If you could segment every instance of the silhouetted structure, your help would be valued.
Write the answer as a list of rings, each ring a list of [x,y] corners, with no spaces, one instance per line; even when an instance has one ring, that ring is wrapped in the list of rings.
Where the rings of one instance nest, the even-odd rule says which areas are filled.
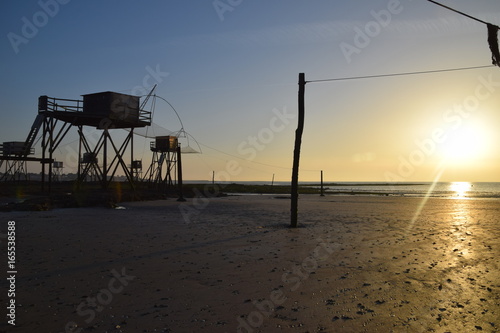
[[[28,175],[27,166],[28,156],[34,154],[34,149],[30,147],[27,151],[25,148],[25,142],[11,141],[0,144],[1,159],[0,160],[0,169],[4,163],[5,165],[5,172],[1,175],[0,180],[11,181],[15,181],[28,180]]]
[[[121,167],[130,184],[134,188],[132,172],[125,163],[124,158],[127,148],[133,144],[134,128],[143,127],[151,125],[151,113],[141,109],[139,102],[139,97],[111,92],[107,92],[83,95],[83,100],[60,99],[41,95],[39,99],[38,115],[28,139],[35,136],[38,131],[42,126],[42,158],[48,157],[50,160],[55,150],[71,128],[76,126],[79,137],[78,160],[78,177],[77,181],[79,184],[86,180],[96,180],[101,182],[103,188],[107,188],[115,175],[118,168]],[[112,129],[130,129],[129,133],[119,146],[111,134]],[[94,127],[102,132],[98,138],[92,142],[83,133],[83,126]],[[49,186],[52,180],[52,173],[53,164],[48,164]],[[46,163],[42,163],[42,176],[45,177]],[[114,157],[109,161],[108,157],[109,150]],[[133,148],[131,148],[131,159],[133,162]],[[99,155],[102,159],[102,164],[99,164]]]
[[[153,153],[151,164],[145,174],[143,180],[147,182],[153,183],[159,186],[163,185],[165,187],[174,187],[176,184],[176,180],[178,161],[180,153],[179,149],[178,138],[174,136],[158,136],[150,144],[150,149]]]
[[[58,182],[56,181],[61,181],[62,174],[63,168],[63,162],[59,161],[54,161],[52,165],[52,180]]]
[[[134,160],[136,161],[132,161],[131,168],[132,174],[134,181],[138,181],[142,179],[142,160]]]
[[[107,91],[99,93],[83,95],[83,100],[62,99],[40,95],[38,105],[38,113],[27,137],[24,142],[13,141],[0,144],[0,169],[5,163],[5,171],[0,175],[0,180],[28,180],[27,161],[38,161],[42,163],[42,190],[48,174],[49,191],[53,179],[58,180],[63,166],[62,162],[54,162],[53,154],[71,128],[76,127],[79,137],[77,183],[89,180],[100,181],[103,187],[107,188],[120,166],[133,188],[134,172],[137,161],[133,161],[133,146],[134,128],[144,127],[151,124],[151,113],[142,109],[150,95],[147,96],[141,107],[139,97]],[[119,145],[111,135],[112,129],[128,129],[129,133]],[[102,132],[97,139],[87,138],[82,130],[84,126],[94,127]],[[41,141],[42,153],[42,158],[33,158],[35,141],[40,130],[42,134]],[[129,169],[124,161],[127,148],[130,147],[130,156],[132,163]],[[111,151],[113,157],[108,161],[108,153]],[[103,161],[99,165],[99,155]]]

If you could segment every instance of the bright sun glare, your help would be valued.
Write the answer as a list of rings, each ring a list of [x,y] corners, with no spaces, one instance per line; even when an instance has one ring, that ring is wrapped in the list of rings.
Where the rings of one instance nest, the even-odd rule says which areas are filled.
[[[479,158],[485,157],[490,147],[490,140],[486,128],[479,123],[461,124],[461,126],[454,130],[450,130],[445,140],[441,145],[442,150],[441,153],[447,162],[456,165],[461,165],[475,162]]]

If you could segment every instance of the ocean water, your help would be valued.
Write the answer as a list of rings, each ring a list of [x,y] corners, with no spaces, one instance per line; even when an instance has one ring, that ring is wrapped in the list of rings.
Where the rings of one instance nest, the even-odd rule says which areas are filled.
[[[325,182],[324,189],[327,194],[350,195],[377,195],[398,196],[421,197],[429,196],[429,197],[452,198],[500,198],[500,182],[440,182],[436,183],[428,182],[391,183],[375,182]],[[270,185],[272,182],[256,181],[240,181],[239,184],[264,185]],[[302,182],[301,186],[308,185],[316,188],[320,188],[319,182]],[[290,185],[290,182],[275,182],[274,185]]]
[[[426,182],[422,183],[408,183],[400,184],[396,183],[392,184],[382,183],[335,183],[335,185],[328,185],[324,187],[330,193],[344,193],[352,192],[353,194],[364,195],[412,196],[415,197],[422,197],[427,196],[431,197],[452,198],[500,198],[500,183],[496,182],[439,182],[437,183]]]

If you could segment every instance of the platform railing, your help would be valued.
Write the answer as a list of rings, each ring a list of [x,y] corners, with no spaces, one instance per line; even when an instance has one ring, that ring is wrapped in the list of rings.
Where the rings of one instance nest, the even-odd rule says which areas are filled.
[[[83,100],[76,100],[55,98],[46,96],[39,96],[39,104],[38,109],[39,113],[42,112],[83,112]]]

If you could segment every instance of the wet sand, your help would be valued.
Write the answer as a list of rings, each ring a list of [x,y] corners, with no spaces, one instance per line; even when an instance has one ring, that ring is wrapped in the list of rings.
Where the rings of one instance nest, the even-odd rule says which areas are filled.
[[[500,200],[429,199],[416,219],[415,214],[422,202],[422,198],[333,196],[302,195],[299,204],[299,229],[288,229],[290,200],[266,196],[245,196],[190,200],[182,205],[175,200],[123,203],[124,209],[93,208],[63,209],[41,212],[18,212],[0,213],[0,231],[5,233],[9,219],[16,221],[16,255],[17,263],[16,290],[16,327],[1,322],[0,332],[365,332],[496,332],[500,330]],[[2,278],[0,299],[6,300],[6,280]],[[2,258],[6,258],[5,239],[1,238]]]

